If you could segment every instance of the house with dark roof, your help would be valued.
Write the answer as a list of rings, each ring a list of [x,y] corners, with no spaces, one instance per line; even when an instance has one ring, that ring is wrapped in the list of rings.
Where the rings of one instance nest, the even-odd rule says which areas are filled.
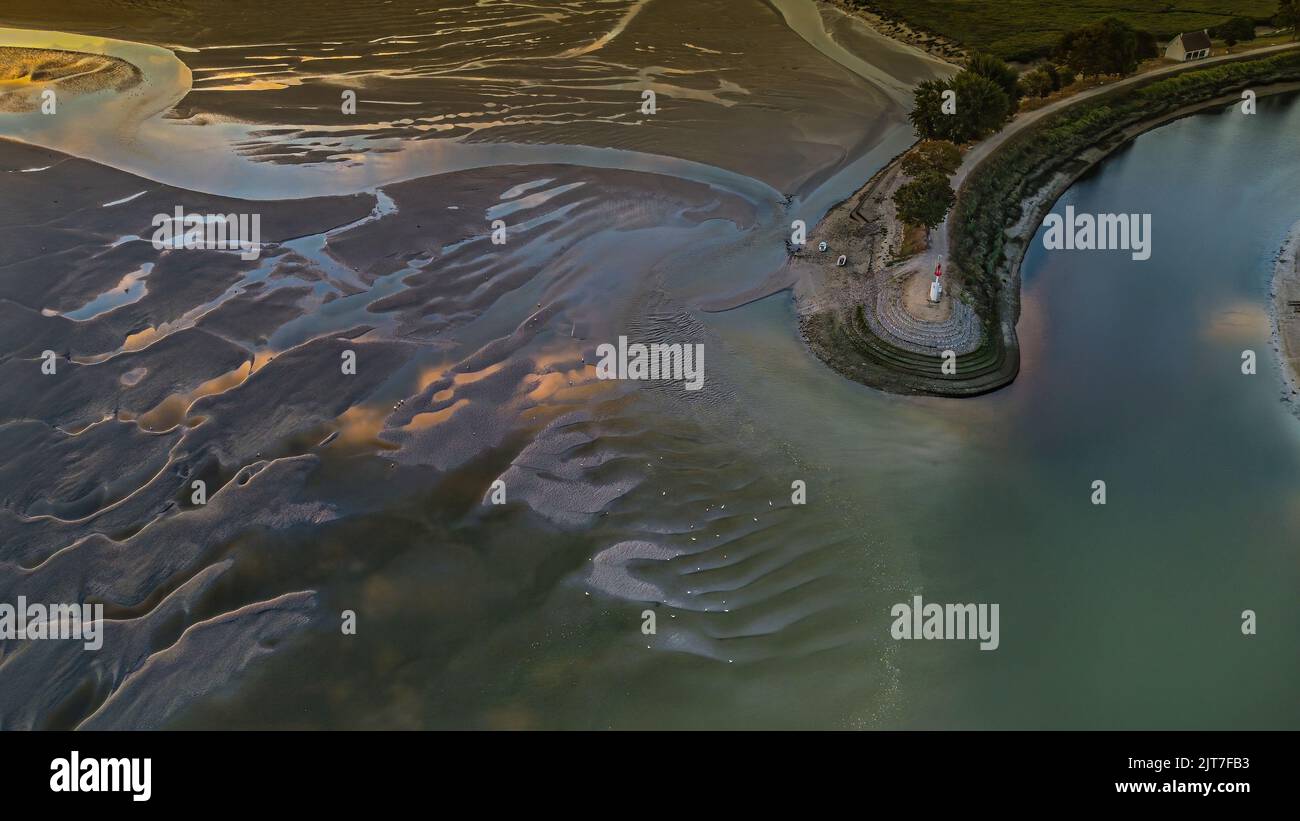
[[[1211,54],[1211,38],[1206,31],[1179,34],[1167,47],[1165,53],[1166,58],[1181,62],[1205,58]]]

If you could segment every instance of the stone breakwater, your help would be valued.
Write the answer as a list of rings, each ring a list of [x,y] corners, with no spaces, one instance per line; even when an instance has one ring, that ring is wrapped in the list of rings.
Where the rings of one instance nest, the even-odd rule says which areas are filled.
[[[814,353],[828,365],[850,379],[894,393],[957,396],[986,392],[1003,363],[996,358],[999,349],[991,344],[975,308],[964,298],[961,281],[945,278],[945,294],[940,306],[929,306],[923,297],[932,267],[926,255],[899,260],[904,235],[891,196],[907,179],[898,157],[885,166],[856,195],[833,209],[809,236],[808,246],[814,250],[822,240],[828,243],[828,252],[807,250],[790,260],[796,283],[794,290],[802,337]],[[944,352],[957,353],[956,373],[944,372]],[[839,254],[847,256],[845,266],[836,265]]]

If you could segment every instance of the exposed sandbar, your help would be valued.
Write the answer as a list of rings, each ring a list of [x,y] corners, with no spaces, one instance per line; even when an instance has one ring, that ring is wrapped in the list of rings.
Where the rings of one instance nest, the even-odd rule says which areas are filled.
[[[1285,385],[1285,400],[1292,403],[1293,412],[1300,414],[1300,405],[1296,404],[1300,393],[1300,221],[1292,228],[1278,255],[1273,276],[1271,313],[1274,340],[1281,362],[1282,377]]]

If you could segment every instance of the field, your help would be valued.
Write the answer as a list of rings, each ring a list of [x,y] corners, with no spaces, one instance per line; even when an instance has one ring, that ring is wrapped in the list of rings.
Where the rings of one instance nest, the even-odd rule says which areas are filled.
[[[971,48],[990,52],[1008,59],[1029,59],[1047,54],[1063,32],[1111,15],[1124,19],[1136,27],[1150,31],[1164,40],[1179,33],[1213,27],[1233,16],[1247,16],[1264,23],[1277,11],[1277,0],[1180,0],[1176,3],[1151,0],[863,0],[857,4],[872,9],[885,16],[900,18],[914,26],[954,39]]]

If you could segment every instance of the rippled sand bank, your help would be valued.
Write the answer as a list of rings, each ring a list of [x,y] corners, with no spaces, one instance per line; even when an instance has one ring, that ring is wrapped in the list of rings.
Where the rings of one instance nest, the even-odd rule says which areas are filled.
[[[48,49],[0,47],[0,112],[29,112],[40,108],[43,92],[49,90],[58,95],[76,95],[100,92],[122,93],[141,83],[141,72],[137,67],[123,60],[107,56]]]
[[[901,81],[844,49],[809,42],[763,2],[716,0],[687,4],[629,1],[596,5],[564,4],[546,13],[528,4],[503,3],[484,12],[451,4],[421,11],[400,3],[363,11],[335,3],[276,15],[275,23],[249,11],[231,21],[225,4],[202,2],[162,13],[121,3],[109,13],[75,2],[54,17],[79,34],[45,35],[45,47],[108,53],[142,68],[167,105],[151,112],[135,111],[133,144],[114,139],[39,140],[41,124],[17,136],[182,187],[256,198],[349,192],[430,173],[509,162],[567,161],[624,167],[643,156],[679,159],[757,179],[786,195],[814,186],[905,123],[905,110],[896,97],[916,79],[934,74],[940,64],[875,35],[857,33],[852,47],[871,50]],[[53,24],[46,9],[18,5],[13,19]],[[786,4],[814,10],[794,20],[820,33],[823,23],[811,0]],[[110,37],[125,29],[154,46],[124,43]],[[659,101],[653,114],[642,114],[644,91],[654,91]],[[356,114],[344,114],[341,96],[348,90],[357,96]],[[569,147],[570,161],[554,156],[558,146]],[[114,102],[108,113],[117,120],[122,105]],[[0,29],[0,45],[15,38]],[[228,24],[194,25],[203,18]]]
[[[906,575],[900,566],[854,585],[840,577],[857,552],[838,528],[856,515],[823,490],[812,523],[791,505],[790,482],[805,472],[735,400],[741,380],[697,306],[757,285],[782,264],[790,219],[816,217],[883,144],[906,134],[895,81],[836,62],[833,48],[761,2],[504,4],[482,14],[471,8],[313,4],[311,13],[229,20],[225,4],[143,11],[132,4],[67,3],[56,14],[20,0],[13,18],[76,34],[3,32],[0,43],[42,43],[120,59],[141,70],[138,86],[72,100],[55,120],[20,111],[1,120],[0,180],[0,417],[1,597],[103,601],[114,626],[99,657],[51,644],[4,656],[4,726],[577,726],[590,719],[581,700],[638,673],[640,699],[712,683],[668,724],[706,722],[741,689],[762,700],[762,687],[737,671],[763,665],[769,682],[818,687],[824,696],[768,722],[858,724],[889,711],[891,669],[878,642],[844,623],[854,597]],[[596,380],[595,346],[620,334],[709,345],[706,389]],[[178,207],[198,214],[259,213],[263,247],[255,261],[220,251],[155,250],[150,219]],[[648,655],[636,619],[649,606],[671,626]],[[338,613],[354,608],[365,626],[354,642],[339,645]],[[890,63],[924,75],[933,63],[891,51]],[[607,715],[625,727],[647,721],[630,702]],[[342,91],[357,90],[358,115],[340,112]],[[40,374],[42,351],[57,353],[57,377]],[[642,90],[657,91],[658,112],[641,116]],[[495,479],[509,488],[505,506],[486,501]],[[491,241],[496,219],[510,226],[506,244]],[[127,28],[147,44],[103,39]],[[192,502],[194,480],[206,482],[207,504]],[[339,369],[346,352],[356,354],[356,374]]]

